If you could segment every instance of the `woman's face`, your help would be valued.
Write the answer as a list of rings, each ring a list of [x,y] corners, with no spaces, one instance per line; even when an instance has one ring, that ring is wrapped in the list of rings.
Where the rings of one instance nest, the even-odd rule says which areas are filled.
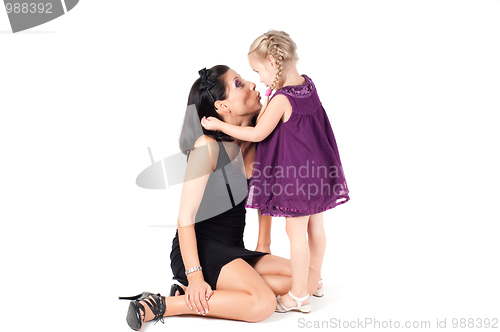
[[[274,58],[270,57],[269,59],[263,61],[258,59],[254,56],[250,55],[248,59],[251,67],[255,72],[259,74],[261,83],[265,84],[267,88],[270,87],[275,79],[277,72],[273,65],[274,65]]]
[[[229,69],[225,76],[226,83],[228,88],[228,97],[224,100],[224,104],[230,109],[233,114],[239,116],[250,115],[254,115],[260,111],[262,106],[260,102],[261,97],[259,92],[255,90],[255,84],[251,82],[243,80],[233,69]]]

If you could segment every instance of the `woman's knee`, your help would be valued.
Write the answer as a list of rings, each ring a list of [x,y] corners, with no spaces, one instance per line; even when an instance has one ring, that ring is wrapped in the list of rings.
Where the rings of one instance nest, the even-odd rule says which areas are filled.
[[[265,319],[271,315],[274,311],[276,306],[276,299],[274,293],[262,277],[249,265],[241,259],[237,259],[223,267],[217,283],[217,289],[224,289],[242,292],[248,295],[241,298],[241,306],[244,307],[243,314],[239,319],[250,322],[257,322]]]
[[[272,289],[268,286],[251,294],[251,298],[249,308],[249,322],[258,322],[263,320],[269,317],[274,313],[276,306],[276,298]]]

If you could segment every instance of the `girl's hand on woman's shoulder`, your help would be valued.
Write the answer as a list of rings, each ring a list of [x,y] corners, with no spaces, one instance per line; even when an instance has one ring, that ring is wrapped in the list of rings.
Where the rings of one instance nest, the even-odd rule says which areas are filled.
[[[189,279],[189,284],[185,291],[185,299],[186,303],[191,310],[196,310],[198,314],[202,314],[204,315],[209,312],[208,301],[213,293],[210,285],[202,277],[198,277]],[[200,273],[199,271],[195,273]]]

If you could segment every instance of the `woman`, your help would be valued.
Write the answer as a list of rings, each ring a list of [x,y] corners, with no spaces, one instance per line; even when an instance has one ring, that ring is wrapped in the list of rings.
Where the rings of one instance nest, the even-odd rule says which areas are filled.
[[[171,256],[171,264],[174,278],[184,286],[178,288],[177,296],[165,298],[159,294],[144,293],[137,296],[121,299],[132,299],[126,321],[133,330],[140,330],[144,321],[163,321],[163,317],[187,314],[199,314],[214,317],[252,322],[264,320],[276,310],[276,295],[286,294],[291,288],[291,268],[289,260],[261,252],[246,250],[243,244],[243,232],[245,224],[244,199],[236,198],[238,189],[235,185],[242,176],[244,181],[240,188],[247,189],[245,182],[251,175],[251,167],[255,154],[255,146],[251,143],[234,140],[222,133],[203,130],[204,135],[198,136],[187,133],[185,125],[181,137],[181,149],[191,137],[198,137],[194,143],[194,149],[188,151],[188,163],[181,196],[177,233],[173,241]],[[259,93],[255,89],[255,84],[244,80],[233,70],[225,66],[216,66],[208,70],[204,69],[199,72],[200,78],[193,84],[187,105],[195,104],[197,112],[197,125],[204,116],[214,116],[223,121],[241,126],[249,126],[261,108]],[[212,205],[223,206],[229,196],[231,203],[229,209],[213,217],[204,218],[210,214],[207,209]],[[234,143],[241,151],[244,161],[241,174],[233,164],[236,155],[231,147]],[[309,292],[314,293],[319,277],[310,269],[309,278]]]

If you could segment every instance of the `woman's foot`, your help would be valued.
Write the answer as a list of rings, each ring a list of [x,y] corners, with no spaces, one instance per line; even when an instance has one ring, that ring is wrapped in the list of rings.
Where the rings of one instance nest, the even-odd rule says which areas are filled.
[[[155,319],[155,315],[147,304],[145,300],[138,301],[143,307],[145,311],[145,313],[139,306],[139,310],[141,317],[141,321],[144,323],[152,320]],[[150,299],[149,303],[155,304],[154,298],[153,300],[151,296],[148,298]],[[165,306],[167,306],[166,304],[167,298],[163,296],[163,300],[165,304]],[[165,311],[166,313],[166,309],[165,307]]]
[[[139,303],[143,305],[145,312],[146,310],[146,315],[140,307],[139,308],[140,313],[141,317],[141,320],[143,323],[151,320],[154,318],[154,315],[151,310],[144,301],[139,301]]]
[[[142,309],[139,306],[139,310],[142,324],[143,323],[146,322],[145,317],[145,315]],[[145,302],[141,301],[138,302],[145,308],[147,308],[149,309],[146,304]],[[149,310],[151,315],[152,315],[152,314],[151,310]],[[150,320],[153,318],[148,319]],[[146,309],[144,310],[148,311]]]
[[[127,297],[119,297],[120,300],[131,300],[126,318],[129,327],[136,331],[140,330],[143,326],[143,322],[154,320],[155,322],[160,321],[164,323],[163,317],[166,310],[166,306],[165,297],[160,294],[155,294],[148,292],[144,292],[138,295]]]

